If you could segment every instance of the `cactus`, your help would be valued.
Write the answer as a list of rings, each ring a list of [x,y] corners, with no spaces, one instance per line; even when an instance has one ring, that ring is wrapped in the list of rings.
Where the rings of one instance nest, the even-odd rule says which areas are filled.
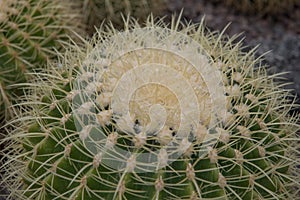
[[[82,8],[83,17],[88,29],[88,33],[92,35],[95,31],[94,26],[98,27],[102,24],[104,20],[112,22],[115,26],[122,26],[123,24],[122,13],[125,18],[129,14],[132,16],[141,20],[145,19],[145,16],[151,12],[158,15],[165,5],[165,0],[121,0],[123,1],[117,0],[76,0],[80,8]]]
[[[26,96],[22,112],[11,124],[17,125],[3,141],[6,145],[1,171],[5,173],[3,179],[10,192],[8,199],[83,199],[244,199],[296,199],[299,192],[299,139],[295,133],[300,129],[296,122],[298,117],[288,113],[294,105],[287,97],[293,97],[275,81],[277,75],[267,76],[265,69],[261,64],[261,58],[254,58],[255,49],[244,54],[241,50],[241,43],[233,42],[234,38],[229,38],[220,33],[207,31],[203,24],[181,24],[179,19],[173,18],[170,27],[161,21],[156,23],[149,17],[144,28],[140,27],[136,21],[126,22],[124,31],[120,32],[110,27],[99,29],[93,40],[86,43],[85,49],[72,44],[66,53],[60,55],[59,69],[55,63],[50,64],[44,73],[37,73],[30,94]]]
[[[283,1],[279,0],[243,0],[239,1],[233,0],[225,0],[224,3],[241,11],[245,13],[255,13],[261,15],[266,14],[271,15],[269,14],[274,15],[280,13],[288,12],[290,10],[296,5],[300,5],[298,0],[287,0]]]
[[[0,3],[0,50],[1,54],[0,59],[0,111],[0,120],[2,121],[9,118],[12,114],[11,104],[13,104],[12,99],[22,94],[20,87],[12,87],[13,84],[21,83],[29,79],[27,73],[42,67],[46,63],[48,59],[53,58],[56,53],[55,49],[60,50],[63,45],[63,41],[68,39],[67,33],[70,33],[71,22],[79,12],[72,10],[72,14],[68,6],[69,2],[46,0],[2,0]],[[72,21],[72,29],[79,30],[80,25]]]

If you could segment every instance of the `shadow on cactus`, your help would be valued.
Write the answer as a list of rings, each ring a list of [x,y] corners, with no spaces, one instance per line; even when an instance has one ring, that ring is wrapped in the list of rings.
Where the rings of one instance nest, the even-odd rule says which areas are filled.
[[[234,42],[235,37],[229,38],[217,32],[209,32],[202,24],[182,24],[173,17],[170,27],[161,21],[156,22],[149,16],[145,27],[141,28],[136,22],[126,23],[124,32],[118,32],[112,27],[101,28],[91,42],[86,42],[86,49],[71,44],[69,51],[59,57],[61,68],[56,68],[57,63],[49,66],[44,73],[37,73],[35,81],[31,86],[31,93],[24,98],[23,111],[11,124],[20,124],[2,141],[8,143],[1,170],[5,173],[2,181],[11,192],[7,198],[32,199],[186,199],[296,199],[299,192],[299,149],[299,139],[296,134],[300,127],[296,124],[297,117],[289,115],[289,111],[295,105],[287,99],[291,95],[274,81],[278,75],[267,76],[264,66],[260,66],[261,59],[254,56],[255,49],[245,54],[241,50],[241,42]]]
[[[53,58],[56,53],[55,49],[60,50],[63,45],[63,41],[67,41],[70,25],[70,20],[74,19],[76,15],[80,15],[76,11],[71,13],[67,3],[59,1],[37,0],[2,0],[0,3],[0,55],[0,93],[0,120],[8,119],[13,113],[11,107],[13,103],[12,100],[23,93],[19,86],[13,86],[11,85],[24,82],[30,76],[25,74],[41,68],[46,64],[48,59]],[[72,22],[72,26],[74,30],[79,30],[77,25]]]

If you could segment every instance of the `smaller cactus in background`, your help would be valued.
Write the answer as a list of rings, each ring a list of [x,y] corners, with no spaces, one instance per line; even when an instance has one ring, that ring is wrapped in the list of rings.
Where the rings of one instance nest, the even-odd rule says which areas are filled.
[[[106,22],[110,21],[116,26],[122,26],[123,22],[122,15],[124,15],[125,19],[128,14],[140,20],[144,20],[147,15],[151,13],[158,14],[162,11],[165,6],[165,0],[75,0],[78,4],[82,9],[83,15],[84,20],[87,25],[88,29],[88,33],[92,35],[95,31],[95,26],[98,27],[101,25],[104,20],[106,20]]]
[[[290,10],[296,5],[300,6],[300,2],[297,0],[223,0],[213,0],[216,1],[223,2],[228,5],[232,7],[232,6],[241,11],[245,13],[253,13],[258,15],[262,15],[267,14],[269,15],[288,12]]]
[[[74,18],[79,17],[79,13],[68,8],[70,1],[50,0],[2,0],[0,3],[0,120],[2,125],[4,119],[9,118],[12,114],[11,106],[14,98],[23,93],[21,88],[11,85],[24,82],[30,77],[26,73],[31,72],[40,68],[51,58],[55,57],[56,50],[60,50],[65,42],[68,38],[67,33],[70,33],[71,28],[75,31],[80,29],[80,26]]]
[[[0,168],[5,173],[4,178],[6,185],[11,192],[8,198],[45,200],[62,199],[90,200],[97,199],[132,199],[158,200],[173,199],[224,199],[233,200],[274,199],[291,200],[296,199],[300,188],[299,177],[299,139],[295,133],[300,129],[296,122],[300,116],[292,116],[288,113],[294,105],[286,98],[291,95],[274,82],[276,75],[268,76],[259,59],[255,58],[253,50],[247,53],[242,53],[240,43],[233,44],[233,38],[228,38],[217,32],[211,33],[200,24],[195,25],[191,24],[180,26],[180,21],[173,18],[170,27],[161,21],[156,23],[150,17],[143,29],[134,20],[132,24],[125,22],[125,32],[119,32],[113,28],[99,29],[91,43],[87,42],[86,48],[70,47],[70,51],[61,56],[60,69],[53,63],[42,73],[37,73],[30,94],[26,96],[22,113],[15,119],[16,127],[4,141],[8,144],[5,149],[8,153],[3,160],[8,160]]]

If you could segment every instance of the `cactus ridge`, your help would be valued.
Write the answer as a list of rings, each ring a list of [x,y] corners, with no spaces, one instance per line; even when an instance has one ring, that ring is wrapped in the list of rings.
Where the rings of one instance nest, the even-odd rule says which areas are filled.
[[[203,24],[180,24],[178,19],[173,18],[170,27],[161,21],[156,24],[150,16],[143,31],[160,30],[159,35],[142,35],[133,31],[142,28],[134,21],[125,23],[127,39],[115,37],[116,30],[111,27],[100,29],[91,42],[86,42],[85,49],[74,45],[65,54],[61,54],[59,59],[61,67],[57,68],[57,63],[49,65],[45,72],[36,73],[36,78],[32,86],[31,94],[24,98],[23,111],[11,124],[16,124],[15,128],[4,141],[8,143],[6,148],[9,152],[3,160],[1,171],[5,172],[4,180],[11,193],[7,198],[32,199],[209,199],[296,199],[299,192],[299,139],[296,134],[300,127],[296,123],[299,116],[290,116],[289,111],[295,105],[286,98],[292,95],[273,81],[280,75],[268,76],[261,63],[261,58],[254,58],[255,49],[247,53],[241,51],[241,42],[234,43],[235,37],[228,38],[220,33],[207,31]],[[160,85],[150,84],[140,88],[132,97],[133,101],[129,108],[135,123],[122,123],[114,110],[111,92],[118,86],[115,80],[123,81],[122,76],[137,66],[147,66],[148,60],[171,66],[170,72],[175,69],[189,82],[197,85],[194,98],[200,103],[205,103],[197,130],[189,130],[195,135],[191,139],[182,137],[177,146],[181,153],[179,157],[169,162],[170,154],[164,147],[174,137],[179,129],[172,105],[178,103],[173,94]],[[194,77],[189,64],[184,64],[182,58],[150,48],[129,52],[123,50],[155,44],[165,48],[176,48],[189,50],[190,46],[172,46],[173,43],[154,43],[161,40],[172,41],[177,38],[169,37],[171,33],[187,36],[198,42],[208,55],[209,65],[220,72],[225,90],[221,97],[226,99],[226,108],[214,130],[218,133],[218,139],[214,145],[206,145],[203,141],[203,135],[208,135],[209,123],[212,119],[207,117],[212,110],[207,92],[208,85],[204,81],[205,77]],[[143,108],[149,108],[147,103],[166,105],[167,116],[165,126],[157,135],[145,134],[143,127],[150,122],[149,116],[143,112]],[[157,156],[159,167],[155,170],[145,170],[151,162],[139,160],[140,156],[152,152]],[[106,151],[96,151],[88,143],[94,141],[100,149],[104,146]],[[97,74],[103,68],[105,72],[101,79],[97,79]],[[119,153],[125,150],[132,153],[130,157]],[[192,49],[189,58],[194,57],[198,49]],[[121,95],[126,95],[126,88],[131,87],[129,81]],[[85,92],[78,90],[78,82]],[[150,115],[157,120],[163,113],[157,116]],[[172,84],[181,79],[174,79]],[[204,148],[206,154],[201,155]],[[110,41],[105,47],[105,41]]]

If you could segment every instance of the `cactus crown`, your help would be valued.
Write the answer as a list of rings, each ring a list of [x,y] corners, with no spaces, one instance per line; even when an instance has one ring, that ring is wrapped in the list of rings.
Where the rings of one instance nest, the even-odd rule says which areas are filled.
[[[135,20],[125,24],[125,32],[118,32],[112,27],[99,29],[93,40],[87,43],[86,47],[71,46],[68,52],[60,56],[60,68],[55,64],[50,65],[45,73],[38,73],[30,95],[26,96],[22,107],[24,112],[10,124],[18,124],[6,140],[9,153],[5,158],[7,162],[0,167],[5,173],[5,180],[11,192],[9,198],[17,197],[24,199],[197,199],[295,199],[300,187],[298,180],[299,174],[298,140],[296,133],[299,128],[296,124],[297,117],[290,116],[289,111],[294,105],[287,100],[289,93],[273,82],[276,75],[269,77],[252,51],[242,54],[240,43],[233,44],[234,38],[227,38],[220,33],[207,31],[202,24],[182,24],[173,17],[170,27],[161,21],[156,22],[149,16],[145,28],[141,28]]]

